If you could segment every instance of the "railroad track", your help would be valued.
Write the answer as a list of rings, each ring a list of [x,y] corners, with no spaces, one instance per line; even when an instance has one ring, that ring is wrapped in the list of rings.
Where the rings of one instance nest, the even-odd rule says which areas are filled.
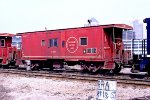
[[[53,78],[51,77],[55,78],[59,78],[72,79],[78,80],[91,81],[106,80],[114,80],[118,82],[116,83],[127,84],[138,85],[142,85],[150,87],[150,79],[149,77],[142,79],[132,78],[128,76],[130,75],[119,75],[115,76],[117,75],[113,76],[115,75],[111,76],[101,75],[96,75],[82,74],[78,72],[73,73],[69,72],[65,72],[53,71],[27,71],[23,70],[9,69],[0,69],[0,73],[13,74],[22,75],[30,77],[40,77]]]

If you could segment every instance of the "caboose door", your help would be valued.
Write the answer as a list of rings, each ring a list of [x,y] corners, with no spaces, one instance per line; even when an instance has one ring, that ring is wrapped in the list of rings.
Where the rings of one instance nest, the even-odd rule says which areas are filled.
[[[105,30],[104,35],[104,58],[107,60],[112,60],[112,44],[111,46],[112,43],[112,39],[111,41],[112,37],[111,39],[111,34]]]
[[[113,61],[113,53],[112,40],[111,32],[111,28],[108,28],[104,29],[104,33],[103,31],[104,35],[104,55],[103,53],[104,57],[104,61],[105,59],[104,65],[104,69],[112,69],[114,64]]]

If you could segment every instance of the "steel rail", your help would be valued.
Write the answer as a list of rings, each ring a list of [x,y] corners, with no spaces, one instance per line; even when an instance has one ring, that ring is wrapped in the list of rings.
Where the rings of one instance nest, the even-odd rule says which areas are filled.
[[[51,77],[56,78],[62,78],[71,79],[78,80],[91,81],[106,80],[114,80],[118,82],[116,83],[125,84],[140,85],[149,86],[150,88],[150,79],[148,78],[144,79],[146,78],[142,79],[136,79],[125,76],[121,75],[123,76],[114,76],[98,75],[92,75],[86,74],[76,73],[60,72],[50,71],[51,72],[45,71],[30,71],[20,70],[4,69],[0,69],[0,74],[2,73],[13,74],[24,75],[30,77],[40,77],[53,78]]]

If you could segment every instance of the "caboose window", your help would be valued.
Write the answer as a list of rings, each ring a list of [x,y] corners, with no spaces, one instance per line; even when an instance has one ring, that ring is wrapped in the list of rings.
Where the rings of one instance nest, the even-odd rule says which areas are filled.
[[[1,47],[4,47],[5,45],[5,40],[3,39],[1,39],[0,42]]]
[[[96,48],[92,48],[92,53],[96,53]]]
[[[54,39],[54,46],[58,47],[56,46],[58,46],[58,42],[57,39]]]
[[[80,45],[87,45],[87,38],[80,38]]]
[[[50,45],[48,46],[52,47],[53,46],[53,42],[51,38],[49,41]]]
[[[87,48],[87,53],[91,53],[91,48],[89,48],[88,50]]]
[[[87,51],[87,53],[93,53],[91,54],[96,53],[96,48],[88,48]]]
[[[56,39],[50,39],[49,42],[50,40],[50,45],[48,46],[53,47],[57,47],[58,45],[58,40]]]
[[[65,41],[62,41],[62,47],[65,47]]]
[[[45,46],[45,40],[42,40],[41,43],[42,46]]]

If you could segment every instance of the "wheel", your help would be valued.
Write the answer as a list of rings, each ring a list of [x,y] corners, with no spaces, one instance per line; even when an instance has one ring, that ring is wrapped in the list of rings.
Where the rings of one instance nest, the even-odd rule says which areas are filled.
[[[115,64],[115,68],[113,69],[113,73],[118,74],[121,70],[121,65],[116,63]]]

